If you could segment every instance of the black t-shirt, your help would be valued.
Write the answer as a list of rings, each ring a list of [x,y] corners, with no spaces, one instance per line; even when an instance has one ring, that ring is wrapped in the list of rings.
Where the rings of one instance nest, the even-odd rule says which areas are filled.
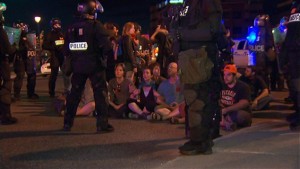
[[[250,89],[251,99],[254,100],[257,96],[261,94],[261,93],[264,89],[268,89],[268,86],[267,85],[261,76],[256,76],[252,79],[250,79],[244,76],[240,77],[240,80],[244,82],[249,85]]]
[[[221,98],[220,100],[222,107],[228,107],[239,102],[239,101],[244,99],[246,100],[250,100],[250,91],[249,86],[245,83],[241,81],[238,80],[233,88],[229,88],[226,84],[223,88],[221,92]],[[248,107],[244,109],[242,110],[247,110],[250,108]]]

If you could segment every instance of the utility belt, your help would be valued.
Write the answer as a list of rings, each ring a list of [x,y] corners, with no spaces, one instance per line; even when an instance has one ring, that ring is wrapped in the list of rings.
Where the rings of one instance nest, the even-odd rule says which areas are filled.
[[[300,20],[300,13],[294,13],[296,14],[292,14],[289,19],[289,23],[294,22],[299,22]]]

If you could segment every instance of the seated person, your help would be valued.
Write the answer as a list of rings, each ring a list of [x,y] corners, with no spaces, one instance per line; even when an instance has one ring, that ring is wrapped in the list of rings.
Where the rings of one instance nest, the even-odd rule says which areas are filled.
[[[157,63],[152,64],[150,65],[153,75],[152,81],[153,80],[155,84],[155,90],[157,90],[159,86],[162,81],[166,80],[166,78],[162,77],[161,74],[160,65]]]
[[[111,79],[109,82],[108,87],[108,91],[109,115],[112,117],[118,118],[122,118],[127,117],[128,113],[128,110],[127,101],[130,95],[130,90],[134,90],[130,88],[132,87],[130,86],[134,86],[129,80],[125,78],[125,65],[122,63],[117,63],[115,67],[115,78]]]
[[[94,113],[95,108],[95,104],[93,92],[90,80],[87,80],[86,84],[85,85],[84,91],[82,95],[81,100],[77,109],[76,115],[79,116],[87,116],[92,114],[93,111]],[[56,110],[60,115],[64,116],[65,110],[66,99],[62,97],[56,100],[55,105]]]
[[[222,119],[220,123],[220,126],[224,128],[226,130],[235,130],[237,126],[238,127],[246,127],[251,125],[252,121],[250,106],[250,90],[248,85],[243,82],[239,81],[236,76],[237,72],[237,68],[233,65],[228,64],[224,68],[224,77],[223,79],[225,84],[221,92],[220,105],[221,103],[221,111]]]
[[[139,88],[134,91],[131,99],[129,99],[128,104],[129,109],[133,112],[129,114],[129,118],[147,118],[147,115],[150,115],[151,112],[154,112],[154,109],[157,104],[157,98],[160,97],[158,93],[158,92],[155,91],[154,86],[152,79],[152,73],[149,67],[147,67],[143,69],[143,80]]]
[[[269,104],[272,100],[272,98],[269,92],[268,87],[263,79],[263,78],[258,75],[256,75],[256,72],[255,67],[251,66],[248,66],[245,70],[245,71],[244,75],[240,77],[240,80],[244,82],[250,86],[250,89],[252,104],[251,106],[252,110],[259,110],[264,109],[269,107]]]
[[[178,67],[177,63],[173,62],[171,62],[168,66],[168,73],[169,79],[165,80],[159,85],[158,92],[163,100],[155,109],[155,113],[158,113],[158,115],[152,115],[152,119],[163,120],[172,118],[171,123],[177,123],[181,122],[181,123],[185,121],[185,117],[183,112],[182,111],[180,115],[180,110],[183,110],[185,106],[183,92],[183,85],[181,84],[180,83],[178,75]],[[181,106],[183,107],[180,109],[180,105]]]

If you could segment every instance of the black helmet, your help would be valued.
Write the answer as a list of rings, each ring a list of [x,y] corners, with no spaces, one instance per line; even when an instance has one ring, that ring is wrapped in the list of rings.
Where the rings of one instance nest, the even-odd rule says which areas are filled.
[[[254,20],[254,26],[267,26],[267,22],[269,22],[269,15],[263,14],[262,15],[258,15]]]
[[[20,20],[18,20],[18,21],[13,23],[13,27],[16,28],[21,29],[22,32],[27,33],[29,29],[29,28],[28,24],[25,23]]]
[[[80,0],[77,7],[77,11],[81,14],[95,15],[98,12],[103,13],[104,11],[103,7],[99,1],[97,0]]]
[[[61,30],[61,20],[58,18],[52,18],[50,22],[50,27],[51,25],[52,30],[56,30],[57,31]]]

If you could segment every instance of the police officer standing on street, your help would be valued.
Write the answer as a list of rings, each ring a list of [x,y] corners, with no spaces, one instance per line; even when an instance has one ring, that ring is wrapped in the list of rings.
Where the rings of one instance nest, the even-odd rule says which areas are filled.
[[[295,111],[292,115],[288,116],[287,120],[290,122],[290,129],[293,130],[300,130],[300,0],[294,0],[292,5],[291,12],[288,24],[287,25],[287,32],[284,44],[281,50],[285,52],[284,53],[279,59],[281,60],[281,67],[286,67],[281,70],[283,70],[286,68],[288,72],[290,77],[290,89],[289,87],[290,92],[294,105]]]
[[[14,70],[16,74],[16,79],[15,77],[13,86],[14,90],[14,101],[16,101],[20,100],[20,94],[23,83],[24,76],[26,71],[27,77],[27,95],[29,99],[37,99],[40,97],[35,93],[36,79],[36,59],[35,61],[36,53],[34,43],[29,41],[27,37],[28,31],[28,25],[23,22],[19,21],[15,23],[14,22],[13,27],[21,30],[21,35],[19,45],[19,47],[15,55],[14,63]]]
[[[176,34],[176,39],[174,46],[179,47],[178,61],[180,68],[180,75],[181,80],[184,84],[184,95],[188,109],[189,132],[190,140],[183,145],[179,147],[180,153],[185,155],[208,154],[212,154],[212,145],[213,147],[211,132],[213,125],[213,117],[215,113],[220,111],[218,103],[221,88],[220,75],[220,70],[217,59],[218,57],[218,38],[224,36],[224,32],[222,32],[222,8],[220,0],[186,0],[179,13],[181,15],[173,18],[171,25],[171,34]],[[205,65],[199,65],[203,63]]]
[[[63,131],[70,131],[72,126],[78,105],[87,79],[89,78],[91,82],[93,90],[96,107],[95,113],[97,121],[96,125],[98,133],[105,132],[112,132],[114,129],[108,122],[107,86],[106,81],[105,72],[107,52],[111,51],[111,47],[109,37],[114,34],[105,29],[102,23],[96,20],[97,12],[103,12],[103,6],[96,0],[81,0],[77,9],[80,14],[80,16],[76,22],[70,26],[66,34],[65,53],[66,57],[70,57],[73,71],[72,80],[71,78],[72,88],[70,94],[67,96],[66,111],[64,118],[64,124]]]
[[[62,67],[64,60],[63,48],[64,44],[64,34],[62,33],[61,24],[61,20],[58,18],[54,18],[50,21],[51,31],[45,38],[43,42],[43,49],[48,50],[51,52],[50,61],[51,72],[48,85],[49,89],[49,94],[51,98],[55,97],[55,87],[57,78],[59,71],[60,67],[62,71]]]
[[[11,90],[12,84],[10,76],[9,55],[13,54],[15,52],[13,48],[12,48],[8,39],[8,37],[3,27],[4,21],[3,13],[6,9],[6,5],[5,4],[0,2],[0,124],[5,125],[13,124],[17,122],[16,118],[12,117],[11,112],[10,106],[11,102]]]

